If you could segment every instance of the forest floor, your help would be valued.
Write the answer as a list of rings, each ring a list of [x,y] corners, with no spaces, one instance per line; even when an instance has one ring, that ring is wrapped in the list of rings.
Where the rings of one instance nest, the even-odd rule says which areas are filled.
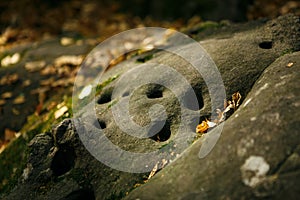
[[[184,27],[190,27],[202,22],[201,16],[195,16],[188,20],[178,19],[172,21],[156,20],[150,17],[142,18],[137,16],[133,16],[129,13],[121,13],[120,6],[116,3],[100,3],[99,1],[89,0],[82,4],[79,0],[61,1],[52,1],[58,4],[45,3],[37,5],[28,0],[18,1],[0,1],[0,59],[1,63],[0,70],[0,119],[10,125],[4,126],[0,132],[0,155],[8,143],[16,137],[20,136],[19,132],[26,121],[28,116],[32,115],[36,116],[35,120],[54,108],[58,111],[65,108],[66,101],[61,97],[65,95],[71,96],[72,87],[79,64],[82,59],[81,55],[87,54],[96,44],[113,35],[126,30],[138,27],[156,26],[180,30]],[[248,20],[253,20],[261,18],[274,18],[278,16],[292,12],[300,16],[300,1],[268,0],[255,0],[253,5],[249,7],[247,14]],[[19,64],[25,66],[13,68],[11,64],[18,63],[21,55],[16,53],[20,50],[28,55],[28,52],[33,54],[39,51],[43,51],[43,41],[48,41],[47,46],[51,43],[49,51],[55,52],[59,47],[56,45],[61,45],[65,47],[63,51],[73,55],[73,57],[65,57],[63,62],[54,58],[60,54],[52,54],[53,58],[43,60],[39,63],[29,63],[30,57],[25,61]],[[36,50],[30,49],[36,42],[40,42],[39,46]],[[63,116],[58,113],[54,118],[59,119]],[[47,57],[46,53],[39,56]],[[51,102],[46,101],[51,97]],[[23,88],[31,88],[28,91]],[[35,78],[30,79],[34,74]],[[56,95],[56,99],[52,98]]]

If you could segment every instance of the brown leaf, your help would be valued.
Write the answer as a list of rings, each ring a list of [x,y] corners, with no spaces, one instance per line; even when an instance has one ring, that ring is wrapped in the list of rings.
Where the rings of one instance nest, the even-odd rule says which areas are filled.
[[[12,97],[12,92],[6,92],[4,93],[0,96],[4,99],[8,99]]]
[[[55,82],[55,80],[52,76],[51,78],[43,80],[40,81],[40,85],[45,86],[50,86],[54,83],[52,82]]]
[[[239,105],[240,99],[241,101],[241,96],[239,92],[237,92],[233,94],[232,97],[233,106],[235,107],[233,107],[235,111]]]
[[[74,55],[64,55],[59,57],[54,60],[54,64],[57,68],[58,67],[65,65],[71,65],[75,66],[80,65],[83,60],[83,56],[79,55],[80,56]]]
[[[16,132],[15,131],[8,128],[5,128],[4,135],[4,140],[7,141],[11,141],[14,137],[15,139],[15,134]]]
[[[158,169],[158,167],[159,161],[158,161],[153,168],[149,175],[147,180],[148,180],[154,176]]]
[[[43,61],[39,61],[27,62],[25,65],[25,69],[30,72],[35,72],[40,70],[44,68],[46,64],[46,62],[42,60]]]
[[[202,121],[201,124],[199,124],[196,128],[196,133],[202,133],[200,134],[206,133],[209,127],[207,123],[207,119],[206,121]]]
[[[28,79],[26,80],[22,83],[23,88],[24,87],[26,87],[30,85],[31,84],[31,80],[29,79]]]
[[[20,95],[14,99],[13,104],[21,104],[25,102],[25,96],[24,95]]]
[[[20,111],[15,108],[13,108],[12,111],[13,114],[16,115],[20,115]]]
[[[57,70],[56,69],[53,65],[48,65],[40,71],[40,74],[44,76],[47,75],[51,75],[56,74]]]
[[[4,99],[0,99],[0,106],[4,105],[6,102]]]
[[[0,80],[0,85],[9,85],[15,83],[17,80],[18,82],[19,77],[18,74],[14,73],[16,74],[6,75],[8,76],[3,76]]]

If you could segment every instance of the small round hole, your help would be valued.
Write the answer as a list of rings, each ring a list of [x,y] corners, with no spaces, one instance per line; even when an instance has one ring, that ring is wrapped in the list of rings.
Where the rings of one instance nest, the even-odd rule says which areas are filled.
[[[67,199],[70,200],[83,199],[90,200],[94,200],[95,198],[94,192],[93,191],[89,189],[83,189],[85,188],[74,191],[69,194],[64,198],[62,199],[67,200]]]
[[[266,41],[259,43],[259,47],[263,49],[270,49],[274,46],[273,45],[272,41]]]
[[[126,97],[129,96],[130,93],[128,91],[124,93],[123,93],[122,97]]]
[[[105,90],[101,93],[100,97],[97,102],[99,104],[104,104],[110,102],[111,100],[112,93],[113,89],[112,88],[110,89]]]
[[[105,121],[98,119],[96,121],[95,119],[94,126],[96,126],[98,128],[105,129],[106,128],[106,124]]]
[[[60,149],[55,154],[51,164],[51,170],[53,171],[54,175],[58,176],[62,175],[66,173],[72,169],[75,163],[75,153],[73,148],[66,146],[68,147],[60,147]]]
[[[185,107],[189,109],[194,111],[198,111],[200,109],[204,107],[204,102],[202,94],[202,85],[197,83],[195,84],[193,84],[192,88],[186,90],[185,94],[184,95],[184,99],[183,103]]]
[[[147,97],[151,99],[160,98],[164,97],[163,96],[163,92],[164,88],[162,85],[154,84],[149,84],[148,89],[146,93]]]
[[[165,124],[163,128],[156,134],[151,137],[150,138],[158,142],[163,142],[168,140],[171,136],[170,124],[167,122],[165,122]],[[151,129],[150,132],[151,134]],[[155,130],[155,127],[154,128]]]

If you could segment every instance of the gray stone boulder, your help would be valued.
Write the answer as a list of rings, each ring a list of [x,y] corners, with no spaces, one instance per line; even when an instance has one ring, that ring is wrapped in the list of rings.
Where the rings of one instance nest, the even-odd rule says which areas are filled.
[[[300,53],[296,52],[281,57],[269,66],[256,82],[237,112],[226,121],[220,138],[210,154],[204,158],[199,158],[199,151],[204,143],[212,138],[218,132],[218,128],[214,129],[196,142],[182,154],[180,158],[158,173],[146,184],[132,191],[125,199],[297,199],[300,193],[299,187],[300,179],[299,169],[300,165],[300,145],[299,140],[300,116],[299,112],[300,98],[298,81],[300,77],[298,72],[300,67]],[[287,67],[287,63],[294,63],[292,67]]]
[[[187,79],[192,90],[179,81],[175,81],[170,77],[165,83],[173,86],[177,94],[159,84],[146,84],[130,93],[130,82],[118,86],[118,91],[114,94],[119,78],[106,85],[96,99],[96,118],[94,118],[87,107],[83,109],[79,117],[63,121],[49,133],[43,133],[36,136],[29,145],[29,157],[27,166],[18,184],[5,198],[10,199],[143,199],[230,199],[275,198],[280,199],[287,196],[294,199],[300,193],[296,186],[299,182],[299,113],[297,109],[299,105],[299,76],[300,22],[299,17],[289,15],[267,22],[261,21],[248,23],[243,25],[229,25],[217,27],[197,33],[195,36],[217,65],[222,77],[228,99],[233,93],[239,91],[244,98],[241,106],[229,119],[194,142],[195,128],[200,121],[211,116],[215,112],[206,82],[186,61],[167,52],[150,52],[152,59],[145,62],[169,65]],[[157,174],[144,184],[151,170],[156,164],[158,160],[150,156],[148,166],[137,162],[133,156],[132,160],[123,160],[130,166],[141,165],[141,173],[123,172],[105,165],[92,156],[82,143],[89,144],[97,150],[106,147],[104,143],[98,144],[97,139],[105,136],[115,145],[129,152],[142,153],[157,151],[160,156],[160,167],[164,166]],[[160,130],[150,130],[148,137],[139,138],[126,134],[119,125],[126,126],[126,122],[115,120],[111,110],[117,104],[122,105],[127,99],[130,103],[129,110],[130,116],[134,122],[142,127],[148,126],[152,119]],[[143,81],[143,77],[138,79],[135,74],[129,72],[138,66],[137,62],[148,54],[134,57],[115,66],[104,74],[103,79],[127,73],[131,80]],[[202,158],[199,152],[202,146],[218,137],[223,126],[222,134],[211,152]],[[177,99],[194,93],[200,105],[196,106],[188,101],[182,105]],[[111,151],[98,151],[93,156],[100,156],[110,164],[115,152]],[[174,145],[174,141],[179,134],[185,137],[179,137],[184,146]],[[166,108],[164,114],[155,108],[156,103]],[[80,131],[89,136],[88,142],[81,139]],[[186,123],[184,127],[179,126],[182,119],[182,112]],[[218,90],[218,84],[211,80],[214,89]],[[160,75],[150,74],[155,80]],[[100,126],[103,131],[97,135]],[[191,55],[194,49],[190,49]]]

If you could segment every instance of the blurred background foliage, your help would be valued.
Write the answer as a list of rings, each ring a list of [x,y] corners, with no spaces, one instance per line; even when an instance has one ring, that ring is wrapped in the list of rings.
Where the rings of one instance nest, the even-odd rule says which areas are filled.
[[[16,36],[11,38],[12,40],[29,38],[32,39],[47,35],[64,34],[70,32],[75,32],[83,35],[108,37],[113,33],[140,26],[155,26],[172,27],[177,28],[188,23],[194,23],[199,21],[208,20],[220,21],[225,19],[238,22],[256,19],[263,17],[273,18],[289,12],[293,12],[299,15],[300,1],[278,0],[154,0],[152,1],[146,0],[50,0],[0,0],[0,33],[4,33],[9,28],[14,30]]]

